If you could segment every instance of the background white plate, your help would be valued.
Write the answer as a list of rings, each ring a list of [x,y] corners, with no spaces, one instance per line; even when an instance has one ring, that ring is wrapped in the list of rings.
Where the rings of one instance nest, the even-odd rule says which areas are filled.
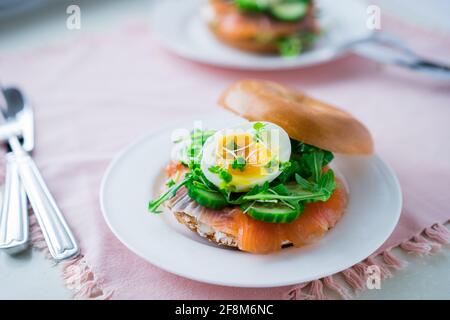
[[[248,287],[266,287],[287,285],[319,278],[341,271],[364,259],[376,250],[392,232],[399,218],[402,200],[399,184],[394,174],[377,156],[361,157],[337,156],[333,162],[334,166],[345,178],[350,191],[350,199],[348,208],[341,221],[318,243],[302,248],[288,248],[270,255],[255,255],[234,250],[221,248],[211,244],[175,221],[174,217],[168,211],[156,216],[147,212],[148,201],[157,193],[163,180],[162,170],[169,159],[171,148],[171,134],[176,127],[191,129],[194,122],[187,122],[181,126],[177,126],[156,132],[136,142],[125,150],[112,162],[103,179],[100,198],[103,214],[113,233],[131,250],[153,264],[165,270],[194,280],[221,285]],[[220,116],[220,121],[209,119],[203,123],[208,123],[210,128],[222,128],[237,121],[235,116]]]
[[[230,48],[216,40],[207,27],[201,16],[200,9],[207,0],[164,0],[155,3],[151,17],[151,29],[157,36],[164,46],[180,56],[199,62],[223,67],[243,69],[266,70],[298,68],[326,62],[337,58],[347,52],[345,46],[353,41],[366,38],[372,33],[366,26],[368,16],[366,12],[367,6],[360,1],[354,0],[317,0],[319,12],[318,20],[324,34],[313,48],[297,57],[291,58],[286,58],[275,56],[266,56],[246,53],[236,49]]]

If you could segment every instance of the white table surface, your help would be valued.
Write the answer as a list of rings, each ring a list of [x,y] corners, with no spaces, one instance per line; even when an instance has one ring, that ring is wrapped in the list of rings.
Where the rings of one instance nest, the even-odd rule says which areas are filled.
[[[13,52],[17,50],[25,50],[46,44],[70,41],[81,35],[112,29],[118,24],[134,19],[147,20],[151,0],[80,0],[76,2],[81,7],[82,30],[70,31],[65,28],[66,7],[74,2],[62,0],[50,4],[33,12],[9,18],[0,22],[0,52]],[[0,251],[0,299],[71,299],[71,292],[63,285],[60,267],[56,266],[41,253],[31,249],[18,256],[10,256]],[[422,258],[396,250],[395,253],[411,263],[405,270],[395,272],[395,277],[383,282],[380,290],[367,290],[357,298],[362,299],[450,299],[450,250],[446,248],[436,255]],[[450,1],[444,0],[413,1],[407,0],[376,0],[382,9],[390,13],[428,28],[450,33],[450,21],[447,16],[450,11]]]

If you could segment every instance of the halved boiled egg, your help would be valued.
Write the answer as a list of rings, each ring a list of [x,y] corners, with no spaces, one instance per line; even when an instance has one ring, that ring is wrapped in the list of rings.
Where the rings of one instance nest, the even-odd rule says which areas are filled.
[[[205,142],[202,152],[201,165],[201,169],[208,180],[218,187],[227,189],[236,192],[242,192],[250,190],[254,186],[263,184],[272,181],[281,173],[279,164],[289,161],[291,153],[291,146],[288,134],[280,127],[272,123],[266,122],[250,122],[234,127],[218,131]]]

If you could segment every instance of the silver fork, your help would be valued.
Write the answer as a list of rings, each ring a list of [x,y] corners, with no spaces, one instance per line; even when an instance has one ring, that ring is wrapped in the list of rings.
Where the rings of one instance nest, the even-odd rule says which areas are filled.
[[[50,252],[54,259],[59,260],[67,259],[76,255],[80,252],[75,239],[69,227],[45,183],[36,165],[26,150],[27,141],[27,136],[34,134],[30,127],[33,121],[31,108],[27,108],[24,97],[18,89],[10,88],[14,94],[12,100],[22,101],[22,103],[9,103],[6,111],[3,109],[0,115],[6,118],[8,123],[18,123],[21,128],[23,143],[20,142],[17,135],[11,135],[7,140],[12,152],[9,156],[11,161],[14,161],[20,178],[19,180],[23,185],[47,244]]]
[[[12,153],[8,152],[5,158],[5,168],[6,172],[5,177],[5,183],[2,204],[0,211],[0,249],[4,249],[8,254],[16,254],[21,252],[28,247],[29,233],[29,226],[27,200],[26,193],[20,180],[16,162]],[[12,135],[17,135],[21,133],[19,123],[2,124],[1,140],[6,140]],[[9,91],[5,90],[1,90],[0,95],[0,104],[6,105],[7,107],[11,105],[12,101],[8,101],[8,95]],[[29,151],[33,150],[34,144],[33,134],[26,135],[27,143],[24,143],[24,147]]]
[[[396,65],[402,67],[431,76],[437,79],[446,80],[450,80],[450,66],[440,62],[432,61],[422,57],[412,50],[409,46],[396,36],[385,32],[374,32],[369,37],[351,42],[340,49],[347,50],[349,49],[362,56],[383,63]]]

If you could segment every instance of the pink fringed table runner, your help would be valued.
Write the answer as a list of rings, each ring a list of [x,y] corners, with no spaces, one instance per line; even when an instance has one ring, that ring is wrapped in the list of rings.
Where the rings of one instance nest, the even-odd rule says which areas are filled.
[[[84,38],[66,45],[49,47],[18,54],[0,54],[0,74],[4,85],[19,85],[33,101],[36,111],[37,142],[35,159],[81,245],[82,257],[65,264],[64,279],[77,298],[154,299],[233,299],[326,298],[324,286],[347,299],[352,291],[364,290],[364,270],[367,265],[378,264],[385,277],[405,264],[388,250],[399,245],[407,251],[427,254],[435,251],[450,240],[450,234],[442,224],[450,220],[450,84],[431,80],[397,68],[381,65],[352,55],[332,63],[300,70],[277,72],[245,72],[220,69],[201,65],[181,59],[161,49],[145,24],[137,24],[106,35]],[[365,123],[374,136],[377,153],[392,166],[398,175],[404,193],[404,206],[399,225],[386,243],[378,251],[380,257],[372,257],[341,273],[339,283],[335,276],[292,287],[260,289],[246,289],[208,285],[178,277],[156,268],[126,249],[110,232],[101,215],[98,198],[100,181],[106,167],[114,155],[137,137],[170,121],[215,112],[217,95],[230,83],[241,78],[260,78],[282,82],[305,91],[311,95],[348,110]],[[383,20],[383,27],[407,39],[418,51],[432,56],[449,58],[450,38]],[[42,238],[35,225],[32,232],[36,245],[42,245]]]

